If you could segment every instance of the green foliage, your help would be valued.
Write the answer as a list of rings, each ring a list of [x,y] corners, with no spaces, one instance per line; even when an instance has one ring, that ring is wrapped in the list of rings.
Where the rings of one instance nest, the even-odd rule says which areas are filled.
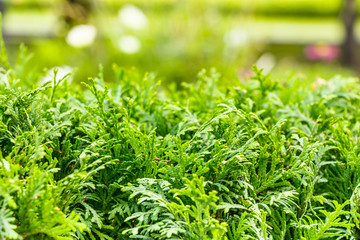
[[[98,76],[84,84],[86,89],[67,84],[68,76],[58,79],[56,69],[53,78],[39,87],[23,78],[30,74],[24,64],[25,54],[13,69],[1,69],[0,80],[0,239],[207,239],[226,240],[249,239],[359,239],[360,199],[359,101],[360,91],[358,83],[350,79],[334,78],[321,85],[309,85],[296,79],[289,79],[286,85],[263,75],[261,70],[254,67],[255,77],[233,88],[221,87],[221,77],[215,70],[201,71],[197,84],[184,84],[182,91],[175,88],[164,89],[152,74],[141,75],[114,66],[116,85],[107,85],[101,68]]]

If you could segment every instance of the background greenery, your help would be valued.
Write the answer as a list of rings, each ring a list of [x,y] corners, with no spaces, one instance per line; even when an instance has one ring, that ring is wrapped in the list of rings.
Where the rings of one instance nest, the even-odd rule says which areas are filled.
[[[89,2],[92,7],[87,18],[77,17],[70,24],[63,19],[70,13],[64,0],[45,1],[41,0],[19,0],[15,1],[5,1],[7,7],[4,16],[4,30],[6,42],[10,49],[10,61],[14,61],[19,44],[24,41],[36,58],[32,66],[42,70],[65,64],[75,69],[76,82],[81,82],[89,76],[95,76],[99,64],[104,65],[104,74],[111,80],[111,67],[113,63],[126,67],[135,67],[144,72],[154,72],[167,83],[175,82],[178,84],[183,81],[191,82],[196,80],[194,77],[200,69],[215,67],[228,79],[238,78],[260,59],[263,54],[272,56],[271,63],[264,63],[261,65],[273,65],[273,76],[280,77],[292,72],[301,72],[315,79],[316,76],[327,78],[338,72],[348,75],[353,73],[339,66],[339,58],[329,62],[309,61],[304,55],[304,49],[307,45],[321,42],[340,45],[344,36],[344,32],[340,19],[341,0],[322,0],[314,1],[300,0],[294,1],[274,0],[270,1],[260,0],[190,1],[161,0],[151,1],[127,1],[95,0],[78,2]],[[69,46],[64,40],[73,25],[88,24],[95,26],[98,32],[96,39],[90,46],[80,49]],[[118,19],[118,11],[130,4],[137,7],[148,18],[148,26],[140,30],[130,28]],[[118,46],[119,39],[124,35],[136,37],[141,44],[140,50],[133,54],[127,54],[121,51]]]

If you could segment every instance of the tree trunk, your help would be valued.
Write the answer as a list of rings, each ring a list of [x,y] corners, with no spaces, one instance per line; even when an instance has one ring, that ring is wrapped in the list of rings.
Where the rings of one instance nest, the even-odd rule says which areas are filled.
[[[91,0],[67,0],[65,1],[64,12],[64,17],[65,21],[68,26],[73,26],[79,24],[86,24],[89,18],[92,8]]]
[[[343,63],[347,66],[354,68],[358,67],[357,66],[358,61],[357,56],[357,43],[355,35],[355,27],[357,12],[356,0],[343,0],[343,3],[341,15],[342,20],[345,30],[345,36],[342,47],[343,55]]]

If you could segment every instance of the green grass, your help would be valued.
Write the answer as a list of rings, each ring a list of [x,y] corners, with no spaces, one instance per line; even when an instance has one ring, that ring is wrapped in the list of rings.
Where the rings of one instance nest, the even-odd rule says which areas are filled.
[[[189,239],[193,240],[282,239],[359,239],[360,152],[358,140],[360,132],[360,88],[357,79],[335,77],[327,81],[310,81],[306,76],[275,80],[254,68],[255,77],[244,82],[239,81],[228,87],[221,84],[222,77],[215,70],[199,72],[197,83],[183,85],[181,90],[173,86],[163,87],[152,74],[143,74],[113,66],[116,83],[106,85],[101,68],[97,77],[84,82],[85,90],[77,85],[68,85],[67,76],[61,79],[56,78],[38,87],[37,83],[43,75],[31,69],[32,63],[24,52],[12,68],[8,66],[5,50],[1,52],[2,67],[0,80],[0,239]]]

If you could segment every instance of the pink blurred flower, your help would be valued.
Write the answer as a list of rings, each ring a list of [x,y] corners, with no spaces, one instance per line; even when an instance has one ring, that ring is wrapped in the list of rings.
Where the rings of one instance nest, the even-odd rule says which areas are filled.
[[[330,61],[338,57],[340,53],[340,50],[338,46],[331,44],[322,43],[319,43],[315,44],[309,45],[305,48],[304,52],[305,56],[310,60],[315,60]]]
[[[244,82],[249,79],[253,76],[254,76],[254,72],[249,68],[243,68],[238,71],[238,76],[242,82]]]

